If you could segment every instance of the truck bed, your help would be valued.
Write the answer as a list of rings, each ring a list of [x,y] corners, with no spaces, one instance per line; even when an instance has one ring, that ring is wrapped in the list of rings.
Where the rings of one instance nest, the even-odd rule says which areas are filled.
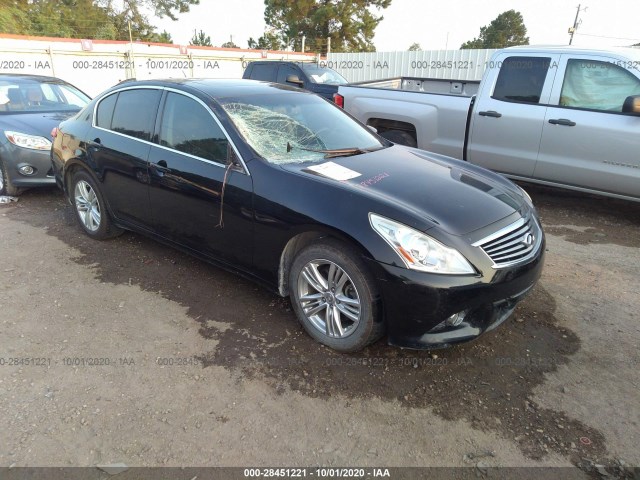
[[[375,88],[439,94],[446,94],[470,97],[478,93],[480,81],[462,80],[431,79],[415,77],[394,77],[386,79],[353,83],[351,86],[371,88]]]

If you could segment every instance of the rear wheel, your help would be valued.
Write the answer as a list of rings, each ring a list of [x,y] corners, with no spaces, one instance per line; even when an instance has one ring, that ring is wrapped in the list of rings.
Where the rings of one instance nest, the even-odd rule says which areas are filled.
[[[89,173],[79,170],[73,174],[70,189],[77,220],[87,235],[93,238],[101,240],[114,237],[122,233],[121,229],[113,225],[106,208],[102,194],[97,185],[97,183]]]
[[[374,281],[357,252],[343,244],[328,240],[322,243],[311,245],[302,250],[295,259],[290,270],[289,281],[290,294],[292,303],[299,320],[309,335],[321,343],[339,352],[352,352],[360,350],[382,336],[385,331],[381,316],[379,295]]]
[[[0,196],[18,196],[22,193],[22,189],[13,186],[8,175],[6,166],[3,160],[0,158]]]

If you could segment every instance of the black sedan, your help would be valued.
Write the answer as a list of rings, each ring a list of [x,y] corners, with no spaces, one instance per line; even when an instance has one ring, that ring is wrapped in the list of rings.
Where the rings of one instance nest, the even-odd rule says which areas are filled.
[[[0,74],[0,195],[18,195],[24,187],[53,185],[55,181],[51,170],[50,153],[51,146],[50,133],[59,123],[79,111],[88,104],[90,98],[75,87],[57,78],[31,75],[18,75]]]
[[[544,236],[532,202],[523,190],[501,176],[457,160],[389,143],[324,99],[286,86],[245,80],[201,80],[135,81],[107,90],[72,119],[62,123],[53,144],[52,159],[56,180],[71,199],[81,227],[91,238],[106,239],[128,229],[145,234],[262,283],[281,296],[289,296],[301,324],[312,337],[337,351],[357,351],[387,333],[389,344],[412,348],[437,348],[472,339],[502,323],[539,278],[543,266]]]

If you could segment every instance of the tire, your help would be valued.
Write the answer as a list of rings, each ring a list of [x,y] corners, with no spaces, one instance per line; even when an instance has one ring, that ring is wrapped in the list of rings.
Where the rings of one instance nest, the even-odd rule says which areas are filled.
[[[121,234],[123,230],[113,225],[112,221],[108,214],[102,193],[99,188],[97,183],[89,173],[83,170],[79,170],[73,174],[69,191],[71,202],[75,211],[77,219],[81,227],[87,235],[95,239],[102,240],[112,238]]]
[[[407,132],[398,130],[388,130],[381,133],[379,135],[394,143],[411,147],[417,147],[417,143],[413,136]]]
[[[7,169],[3,160],[0,158],[0,196],[17,196],[22,193],[23,189],[13,186],[8,175]]]
[[[374,280],[358,253],[344,244],[329,239],[310,245],[301,250],[292,263],[289,274],[289,286],[291,302],[299,320],[309,335],[319,342],[339,352],[355,352],[374,342],[384,334],[380,296]]]

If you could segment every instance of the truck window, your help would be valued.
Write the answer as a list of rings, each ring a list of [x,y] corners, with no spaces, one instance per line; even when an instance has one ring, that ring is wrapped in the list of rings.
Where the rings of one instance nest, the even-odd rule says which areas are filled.
[[[615,112],[621,112],[626,97],[634,95],[640,95],[640,81],[630,72],[623,68],[608,62],[590,60],[570,59],[567,64],[565,75],[560,97],[560,106],[572,107]]]
[[[492,98],[499,100],[537,104],[540,100],[540,97],[549,68],[550,62],[550,57],[508,57],[502,62]]]
[[[304,80],[300,72],[294,67],[290,65],[283,64],[279,68],[277,78],[277,83],[286,83],[286,80],[289,75],[294,75],[298,76],[300,80]]]
[[[253,65],[251,73],[251,79],[256,80],[268,81],[273,82],[276,78],[276,70],[278,66],[275,62],[274,64],[257,63]]]

